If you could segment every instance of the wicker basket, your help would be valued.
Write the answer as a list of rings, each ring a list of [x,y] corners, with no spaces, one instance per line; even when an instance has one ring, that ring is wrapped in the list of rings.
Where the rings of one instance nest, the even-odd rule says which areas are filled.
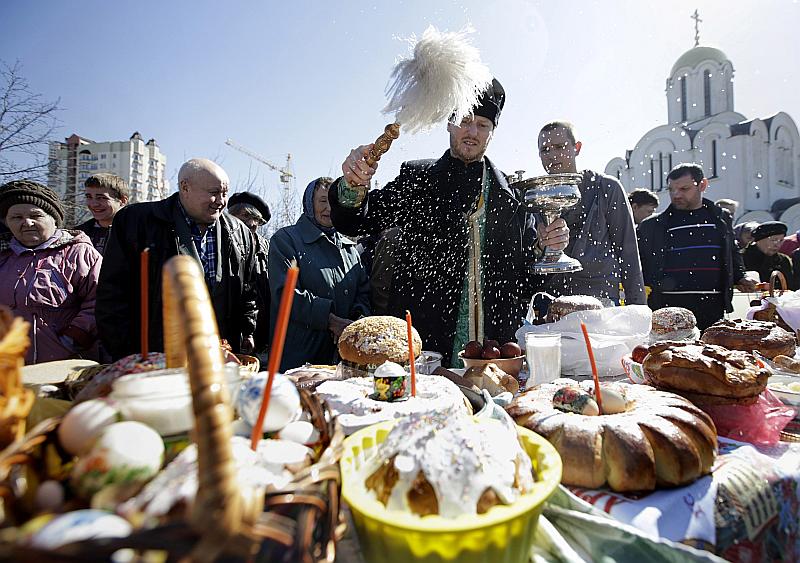
[[[30,343],[28,334],[30,325],[19,317],[15,318],[7,308],[0,309],[0,448],[4,448],[21,438],[25,432],[25,420],[33,405],[35,398],[34,392],[23,387],[21,371],[24,364],[24,357]]]
[[[795,332],[783,319],[778,312],[773,299],[776,293],[776,287],[780,281],[780,291],[779,296],[788,290],[787,280],[782,272],[776,270],[771,273],[769,283],[769,294],[766,300],[766,308],[755,312],[753,318],[756,320],[772,322],[796,336]]]
[[[165,350],[169,367],[187,365],[192,393],[195,422],[194,436],[198,447],[198,493],[185,519],[155,528],[136,531],[126,538],[94,539],[65,545],[54,551],[43,551],[11,543],[0,544],[0,559],[19,561],[88,561],[107,560],[119,549],[167,551],[170,561],[189,557],[198,562],[251,560],[305,562],[334,560],[336,541],[342,531],[339,499],[340,479],[338,463],[342,450],[342,434],[319,399],[310,393],[301,392],[301,399],[321,437],[325,448],[316,463],[296,476],[288,490],[261,495],[242,488],[237,481],[230,443],[232,414],[223,380],[223,365],[216,325],[202,273],[193,259],[179,256],[170,260],[164,267]],[[58,421],[52,419],[42,423],[23,440],[0,454],[0,477],[4,479],[19,465],[34,462],[38,444],[52,438]],[[0,488],[8,497],[12,487]]]

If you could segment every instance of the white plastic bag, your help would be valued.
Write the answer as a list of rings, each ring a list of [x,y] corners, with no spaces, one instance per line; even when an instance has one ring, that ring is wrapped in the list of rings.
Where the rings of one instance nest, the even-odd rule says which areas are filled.
[[[591,368],[580,323],[584,322],[588,329],[598,371],[599,377],[609,377],[624,374],[621,361],[623,356],[631,353],[634,347],[647,341],[651,326],[652,311],[646,305],[629,305],[620,307],[611,307],[598,310],[580,311],[568,314],[557,322],[540,325],[531,325],[526,322],[515,334],[521,347],[525,349],[525,334],[529,332],[540,333],[561,333],[561,375],[591,375]]]
[[[753,319],[756,311],[767,309],[770,303],[775,305],[778,313],[785,323],[789,325],[793,330],[797,331],[800,327],[800,291],[788,291],[778,295],[762,299],[761,305],[749,309],[746,315],[746,319]]]

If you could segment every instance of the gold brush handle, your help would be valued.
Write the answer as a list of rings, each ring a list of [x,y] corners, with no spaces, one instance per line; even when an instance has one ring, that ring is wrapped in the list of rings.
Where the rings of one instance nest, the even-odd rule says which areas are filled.
[[[368,165],[372,167],[380,160],[381,156],[388,151],[393,141],[399,137],[400,129],[400,123],[393,123],[386,126],[383,133],[377,138],[372,149],[370,151],[365,160]]]

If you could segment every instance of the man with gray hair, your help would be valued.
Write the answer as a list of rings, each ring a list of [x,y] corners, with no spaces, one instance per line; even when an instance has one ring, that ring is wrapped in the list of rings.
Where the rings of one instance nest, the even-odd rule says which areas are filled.
[[[115,360],[139,350],[140,318],[140,252],[149,248],[149,350],[163,350],[162,289],[161,269],[167,260],[176,255],[189,255],[196,259],[202,268],[214,309],[220,336],[227,340],[234,352],[248,353],[253,350],[257,308],[255,286],[256,243],[252,233],[241,221],[222,213],[227,201],[229,181],[226,173],[218,164],[206,159],[192,159],[183,164],[179,172],[179,192],[161,201],[132,204],[121,210],[116,216],[106,250],[97,293],[96,313],[98,328],[103,344]]]

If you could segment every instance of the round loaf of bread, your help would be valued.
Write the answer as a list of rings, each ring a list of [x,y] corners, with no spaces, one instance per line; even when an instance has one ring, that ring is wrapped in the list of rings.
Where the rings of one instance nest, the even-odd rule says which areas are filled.
[[[402,365],[408,365],[408,359],[409,351],[407,333],[407,325],[405,321],[393,316],[373,316],[362,318],[353,322],[343,330],[338,343],[339,354],[342,359],[363,366],[376,366],[388,361],[394,362]],[[414,355],[415,359],[421,352],[422,346],[421,339],[417,331],[412,326],[412,336]]]
[[[765,389],[769,376],[768,370],[761,366],[752,353],[739,350],[731,350],[717,345],[689,342],[664,342],[650,346],[643,364],[646,382],[665,391],[677,393],[698,405],[741,404],[752,404]]]
[[[741,350],[747,352],[757,351],[767,358],[771,359],[779,355],[794,357],[796,350],[796,341],[794,335],[781,328],[774,323],[762,321],[736,319],[738,320],[720,320],[705,330],[701,339],[704,343],[720,345],[731,350]]]
[[[556,322],[568,314],[578,311],[587,310],[597,310],[603,308],[603,304],[595,297],[584,295],[574,295],[570,296],[563,296],[559,297],[552,302],[549,307],[547,317],[547,322]]]
[[[609,385],[627,398],[626,410],[620,413],[594,416],[561,411],[554,407],[553,398],[559,389],[578,386],[577,382],[567,379],[560,379],[530,389],[517,396],[506,409],[517,423],[542,435],[557,449],[563,460],[562,483],[595,489],[607,485],[614,491],[650,491],[657,487],[685,485],[710,472],[717,452],[716,428],[708,415],[683,397],[647,386],[618,383]]]
[[[681,307],[665,307],[665,308],[654,310],[652,317],[652,325],[651,329],[653,333],[663,335],[677,331],[690,330],[696,328],[696,319],[692,311]]]

